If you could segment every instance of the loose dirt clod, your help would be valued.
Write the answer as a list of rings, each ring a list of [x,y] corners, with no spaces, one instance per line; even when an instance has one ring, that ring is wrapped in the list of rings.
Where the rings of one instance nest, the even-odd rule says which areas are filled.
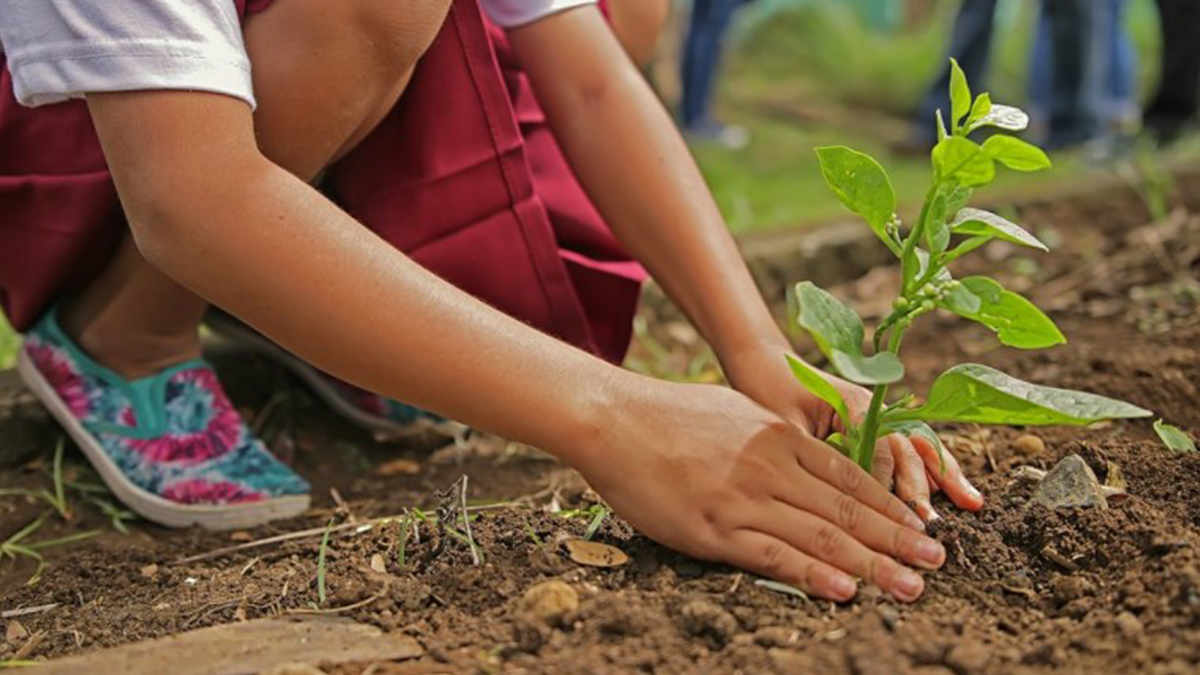
[[[727,643],[738,630],[738,622],[730,613],[710,601],[704,600],[694,600],[684,605],[681,611],[681,623],[684,629],[691,635],[704,638],[709,640],[719,647]]]
[[[1114,624],[1123,636],[1127,638],[1133,638],[1141,634],[1144,630],[1142,622],[1133,614],[1129,612],[1123,612],[1115,617]]]
[[[1107,509],[1107,503],[1099,481],[1090,467],[1080,456],[1072,454],[1066,457],[1046,474],[1033,493],[1033,500],[1051,509],[1058,509],[1080,507],[1096,507],[1100,509]]]
[[[577,592],[568,584],[559,580],[551,580],[530,587],[521,598],[517,610],[527,618],[548,626],[563,626],[579,609],[579,598]]]

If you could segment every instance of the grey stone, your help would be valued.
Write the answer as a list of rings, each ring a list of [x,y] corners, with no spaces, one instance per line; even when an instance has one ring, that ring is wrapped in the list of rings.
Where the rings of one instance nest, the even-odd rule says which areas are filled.
[[[1066,457],[1048,472],[1033,492],[1033,501],[1052,509],[1087,507],[1107,508],[1106,499],[1100,483],[1092,470],[1080,456],[1074,454]]]

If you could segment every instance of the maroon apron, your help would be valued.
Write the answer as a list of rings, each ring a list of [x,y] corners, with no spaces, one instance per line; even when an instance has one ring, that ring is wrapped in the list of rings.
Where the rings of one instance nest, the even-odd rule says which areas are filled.
[[[517,67],[501,31],[487,22],[475,0],[455,0],[441,31],[420,62],[405,95],[378,127],[354,150],[327,171],[324,188],[349,213],[413,259],[451,283],[515,317],[611,361],[621,361],[627,347],[643,270],[624,253],[576,180],[550,132],[525,75]],[[0,68],[0,305],[16,328],[27,327],[60,293],[87,281],[108,261],[125,228],[118,201],[85,105],[78,100],[28,110],[15,103],[9,70]],[[248,14],[263,10],[273,0],[236,0]]]

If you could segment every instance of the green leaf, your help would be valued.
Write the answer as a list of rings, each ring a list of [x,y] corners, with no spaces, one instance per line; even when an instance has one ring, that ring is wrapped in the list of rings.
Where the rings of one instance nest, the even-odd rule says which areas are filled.
[[[787,353],[786,359],[796,379],[809,391],[830,405],[847,426],[851,423],[847,405],[841,395],[834,386],[819,373],[802,361]]]
[[[995,127],[1012,132],[1024,131],[1029,126],[1029,117],[1025,112],[1018,108],[1012,106],[993,104],[989,112],[984,116],[973,120],[968,126],[968,133],[982,127],[987,126]]]
[[[850,210],[863,218],[879,238],[895,252],[899,250],[898,245],[888,236],[886,227],[896,210],[896,195],[884,169],[877,161],[865,154],[843,146],[829,146],[816,149],[822,173],[827,184],[840,201]]]
[[[949,291],[939,305],[954,313],[962,316],[977,315],[981,309],[983,304],[981,298],[966,287],[961,285]]]
[[[947,213],[954,214],[958,214],[968,203],[973,193],[973,189],[960,185],[955,185],[947,191],[946,202]]]
[[[1048,247],[1033,235],[1018,225],[994,213],[974,208],[961,208],[949,228],[956,234],[975,236],[991,236],[1020,245],[1038,249],[1044,251],[1049,251]]]
[[[826,443],[836,448],[844,454],[847,454],[850,447],[850,441],[843,433],[834,432],[825,438]]]
[[[889,352],[881,352],[869,357],[865,356],[860,352],[846,352],[835,349],[831,356],[831,363],[844,378],[859,384],[868,385],[889,384],[900,381],[904,375],[904,366],[896,355]]]
[[[1195,443],[1187,434],[1177,427],[1166,423],[1162,419],[1158,419],[1153,425],[1154,430],[1162,441],[1170,450],[1178,452],[1193,452],[1197,451],[1197,447]]]
[[[862,321],[852,309],[830,294],[810,282],[805,281],[796,285],[796,296],[800,304],[799,325],[810,332],[823,353],[832,361],[835,349],[849,354],[861,353],[865,332]]]
[[[970,110],[972,103],[972,96],[966,76],[956,60],[951,58],[950,94],[952,113],[950,123],[953,131],[957,130],[959,123]]]
[[[973,124],[984,117],[990,112],[992,105],[990,94],[985,92],[980,94],[976,97],[975,101],[971,108],[970,113],[964,126],[967,128],[968,132],[973,129]]]
[[[995,135],[985,141],[983,148],[986,154],[1013,170],[1025,172],[1039,171],[1050,167],[1051,163],[1047,155],[1039,148],[1025,141],[1014,137],[1002,135]]]
[[[1021,425],[1084,425],[1107,419],[1147,417],[1153,413],[1134,405],[1094,394],[1042,386],[1022,381],[989,367],[977,364],[961,364],[946,371],[933,384],[926,404],[916,409],[889,412],[889,419],[894,421],[911,420]]]
[[[924,229],[930,252],[936,255],[945,251],[949,244],[951,236],[951,232],[947,222],[947,206],[945,197],[940,191],[934,199],[929,209],[928,220]]]
[[[1066,339],[1051,319],[1027,299],[1016,293],[1004,289],[1002,285],[988,277],[969,277],[962,280],[957,293],[949,294],[939,305],[963,317],[980,323],[995,331],[1000,342],[1007,346],[1024,349],[1041,349],[1065,343]],[[971,312],[970,304],[962,290],[978,298],[979,308]]]
[[[904,436],[916,436],[926,439],[938,450],[941,473],[945,472],[945,448],[940,438],[929,425],[921,421],[892,421],[887,419],[885,411],[885,418],[881,425],[880,436],[894,433],[898,433]]]
[[[962,137],[948,137],[936,145],[932,152],[932,158],[937,176],[945,180],[954,180],[964,187],[978,187],[991,182],[995,177],[994,159],[977,143]]]

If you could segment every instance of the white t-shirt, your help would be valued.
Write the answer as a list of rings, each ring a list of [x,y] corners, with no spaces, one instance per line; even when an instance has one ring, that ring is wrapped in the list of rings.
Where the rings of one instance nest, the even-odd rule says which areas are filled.
[[[22,105],[35,106],[81,97],[86,92],[164,89],[209,91],[237,97],[255,106],[248,59],[234,0],[0,0],[0,51],[4,52],[12,75],[15,96]],[[493,21],[504,27],[517,27],[572,7],[594,3],[598,0],[479,0]]]

